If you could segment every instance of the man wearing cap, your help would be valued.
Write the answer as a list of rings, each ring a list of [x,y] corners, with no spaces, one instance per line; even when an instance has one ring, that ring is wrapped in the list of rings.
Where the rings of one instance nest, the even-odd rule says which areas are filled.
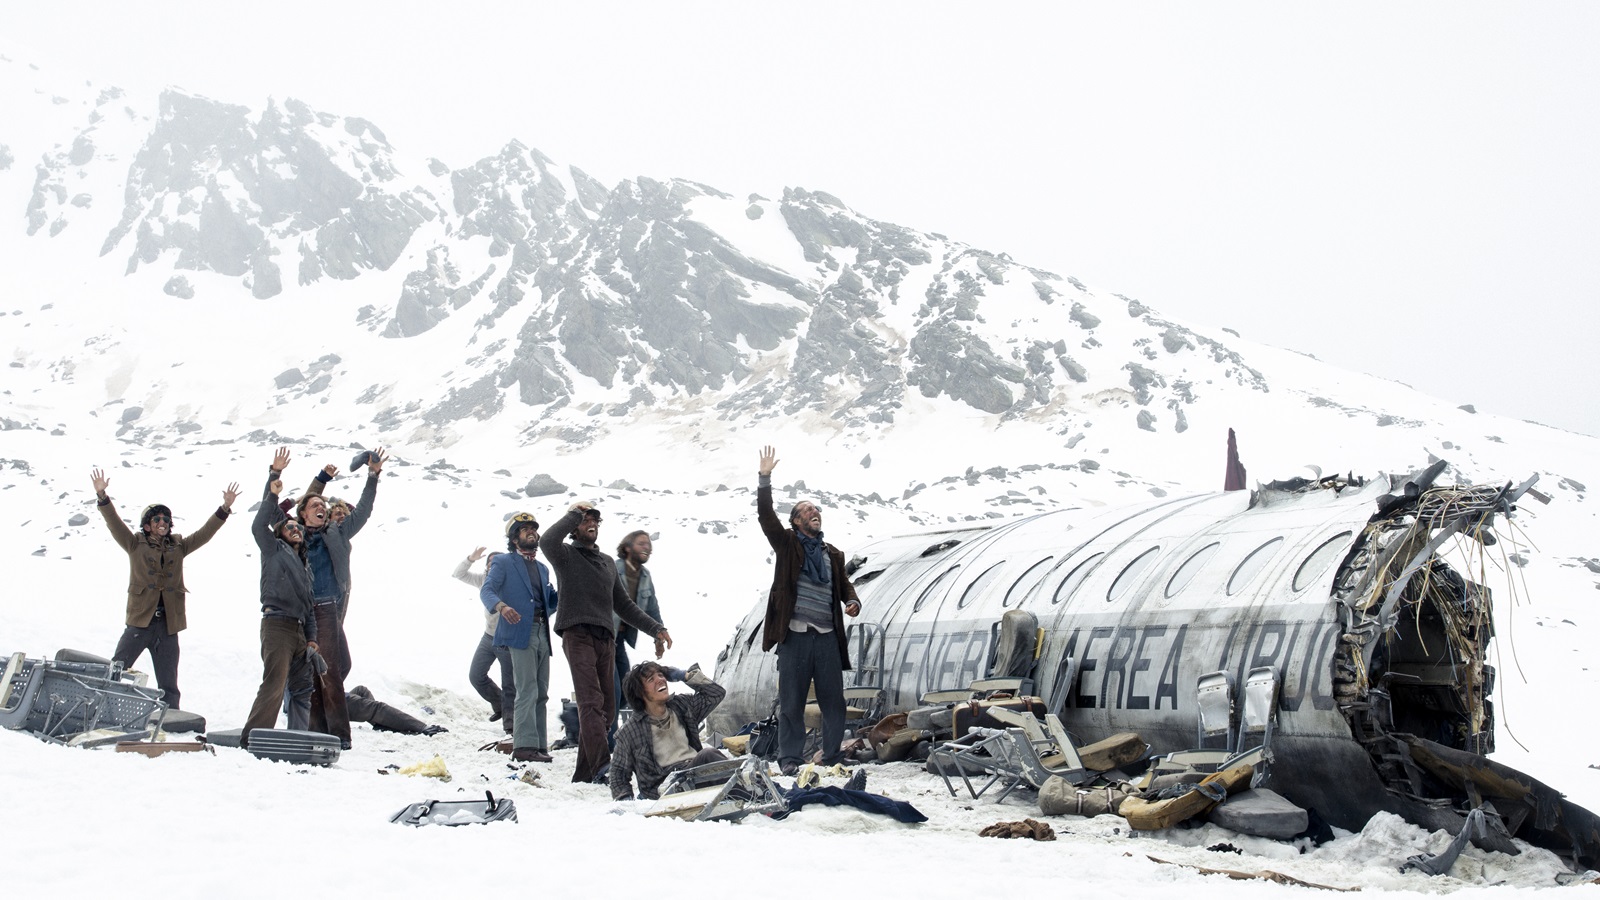
[[[539,524],[530,513],[515,513],[506,525],[508,553],[497,555],[491,562],[479,593],[486,610],[499,615],[493,644],[508,648],[515,688],[514,710],[506,717],[512,719],[513,760],[550,763],[546,723],[551,645],[549,617],[557,611],[558,598],[545,565],[536,559],[540,546]]]
[[[614,559],[596,545],[601,516],[590,502],[578,502],[541,539],[538,546],[554,570],[562,599],[555,626],[570,668],[579,709],[579,750],[573,783],[593,782],[609,760],[606,733],[614,711],[614,615],[670,648],[672,643],[668,630],[633,602],[618,576]]]
[[[757,508],[759,525],[775,553],[775,568],[763,629],[763,652],[777,647],[779,679],[779,762],[782,773],[792,776],[803,760],[806,727],[804,717],[809,687],[815,682],[815,694],[822,716],[822,763],[829,766],[840,761],[845,718],[843,672],[850,668],[843,615],[858,616],[861,605],[845,572],[844,553],[823,541],[820,509],[804,499],[793,506],[786,529],[774,511],[770,476],[777,463],[774,447],[768,446],[761,451],[758,472]]]
[[[106,492],[110,479],[97,467],[90,473],[98,508],[115,541],[128,554],[130,567],[124,632],[118,642],[112,658],[126,669],[132,666],[143,652],[150,651],[157,682],[170,709],[180,709],[181,694],[176,680],[180,654],[178,634],[186,628],[186,589],[182,575],[183,558],[207,543],[226,521],[240,486],[233,482],[223,493],[223,503],[196,532],[187,536],[172,533],[172,513],[167,506],[155,503],[145,508],[140,520],[140,532],[135,535],[121,519]]]

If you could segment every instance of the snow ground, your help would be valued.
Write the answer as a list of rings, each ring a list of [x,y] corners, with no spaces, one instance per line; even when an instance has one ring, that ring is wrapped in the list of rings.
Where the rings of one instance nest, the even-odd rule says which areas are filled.
[[[1097,891],[1197,898],[1284,893],[1302,888],[1202,874],[1193,867],[1279,873],[1314,884],[1410,892],[1490,894],[1554,886],[1562,867],[1550,853],[1531,848],[1515,859],[1470,848],[1448,877],[1399,873],[1405,857],[1438,850],[1448,839],[1386,816],[1311,852],[1210,827],[1136,835],[1118,818],[1054,818],[1055,843],[978,838],[983,826],[1039,815],[1032,797],[952,799],[937,779],[911,763],[868,767],[868,788],[915,805],[931,820],[911,827],[855,811],[805,809],[782,821],[695,824],[643,818],[645,803],[613,803],[605,787],[569,784],[574,751],[559,751],[535,786],[517,782],[504,757],[475,749],[500,734],[464,677],[482,619],[471,589],[447,577],[452,566],[476,545],[497,546],[502,514],[524,507],[552,520],[572,498],[496,499],[492,486],[504,478],[467,470],[429,481],[421,467],[395,462],[381,484],[373,523],[356,541],[350,634],[356,666],[350,683],[365,683],[387,701],[451,730],[431,738],[380,734],[358,725],[354,748],[328,769],[264,762],[235,749],[158,758],[50,746],[21,733],[0,732],[0,795],[18,812],[0,887],[80,893],[110,873],[153,873],[151,859],[165,859],[185,872],[183,883],[242,897],[278,895],[298,879],[277,860],[286,851],[316,861],[306,842],[337,841],[340,866],[310,876],[319,890],[371,892],[502,889],[504,859],[535,859],[545,886],[597,877],[662,897],[693,897],[765,883],[777,897],[895,883],[951,897],[970,891]],[[183,635],[185,703],[220,729],[240,725],[258,681],[256,569],[246,510],[259,494],[270,449],[225,445],[157,454],[131,448],[132,464],[33,432],[11,432],[3,456],[32,460],[27,471],[2,468],[8,521],[0,524],[12,589],[0,598],[0,651],[47,655],[62,645],[108,653],[120,629],[125,562],[93,512],[87,469],[103,465],[112,477],[110,493],[128,517],[157,496],[174,507],[182,530],[193,530],[230,479],[244,486],[234,521],[189,561],[191,629]],[[677,644],[667,661],[708,667],[771,571],[744,485],[702,496],[680,489],[615,490],[575,483],[568,494],[599,497],[608,512],[602,544],[636,526],[660,532],[654,569]],[[1582,742],[1555,739],[1560,691],[1525,690],[1513,709],[1543,768],[1506,757],[1593,804],[1595,778],[1573,785],[1586,760]],[[485,789],[518,802],[518,824],[410,829],[387,820],[411,801],[476,797]],[[1575,670],[1566,647],[1580,643],[1578,629],[1521,627],[1521,655],[1540,672]],[[869,507],[834,513],[831,530],[848,544],[909,529],[902,512]],[[348,449],[298,446],[286,480],[296,486],[324,462],[349,463]],[[378,772],[423,761],[441,755],[454,778],[448,783]],[[773,880],[774,863],[817,874],[814,881]],[[560,656],[553,661],[553,698],[571,691]],[[242,874],[264,854],[274,859],[273,877]],[[995,488],[982,484],[944,500],[956,507]],[[360,479],[342,476],[329,492],[353,498]],[[91,516],[82,526],[61,525],[74,510]],[[726,522],[728,534],[698,530],[704,522]],[[1224,843],[1242,853],[1207,850]]]

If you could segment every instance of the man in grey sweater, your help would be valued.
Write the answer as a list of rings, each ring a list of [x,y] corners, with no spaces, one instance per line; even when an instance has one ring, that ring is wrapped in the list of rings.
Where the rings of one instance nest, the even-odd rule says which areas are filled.
[[[614,559],[596,545],[601,514],[590,502],[578,502],[540,538],[539,547],[554,572],[561,600],[553,626],[569,664],[579,709],[579,749],[573,783],[592,783],[611,758],[605,736],[615,708],[614,663],[615,640],[613,615],[670,648],[673,643],[667,629],[641,609],[631,600],[617,573]]]

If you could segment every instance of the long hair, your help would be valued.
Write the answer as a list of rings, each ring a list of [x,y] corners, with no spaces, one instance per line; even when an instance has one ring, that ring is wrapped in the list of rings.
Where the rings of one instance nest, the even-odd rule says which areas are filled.
[[[632,544],[638,537],[647,535],[649,532],[642,530],[636,530],[629,533],[622,538],[617,548],[617,558],[622,559],[628,559],[628,551]]]
[[[301,560],[305,560],[307,555],[306,542],[307,527],[294,519],[284,518],[274,527],[273,533],[276,538],[293,548]],[[292,544],[284,539],[284,529],[292,524],[301,530],[302,540],[297,544]]]
[[[643,689],[644,682],[664,669],[657,663],[652,661],[646,661],[635,666],[628,672],[623,681],[622,688],[623,697],[635,712],[645,712],[646,704]]]

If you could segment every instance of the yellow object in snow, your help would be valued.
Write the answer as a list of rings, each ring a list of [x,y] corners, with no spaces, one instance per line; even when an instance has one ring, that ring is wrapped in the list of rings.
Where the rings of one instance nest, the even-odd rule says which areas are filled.
[[[437,778],[443,782],[451,782],[451,777],[444,759],[438,755],[434,755],[431,759],[398,769],[398,774],[407,775],[418,775]]]

